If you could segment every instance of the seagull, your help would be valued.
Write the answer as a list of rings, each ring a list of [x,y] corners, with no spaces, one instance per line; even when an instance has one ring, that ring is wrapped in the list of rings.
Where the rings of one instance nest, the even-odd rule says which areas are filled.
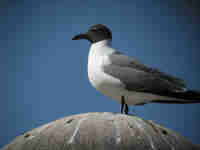
[[[187,90],[184,80],[167,74],[162,72],[155,68],[151,68],[144,65],[134,58],[123,54],[122,52],[118,51],[112,47],[112,33],[109,28],[102,24],[95,24],[90,27],[86,33],[82,33],[77,35],[72,38],[72,40],[77,40],[84,39],[88,40],[91,44],[89,49],[88,62],[88,77],[90,82],[94,88],[98,91],[111,98],[120,102],[121,104],[121,113],[128,114],[129,110],[129,105],[143,105],[149,103],[160,103],[177,104],[200,103],[200,92],[192,90]]]

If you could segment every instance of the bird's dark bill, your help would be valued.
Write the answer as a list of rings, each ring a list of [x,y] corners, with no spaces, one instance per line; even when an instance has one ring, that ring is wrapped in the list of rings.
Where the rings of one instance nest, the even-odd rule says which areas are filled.
[[[75,36],[71,39],[74,40],[87,39],[88,39],[88,35],[86,34],[79,34]]]

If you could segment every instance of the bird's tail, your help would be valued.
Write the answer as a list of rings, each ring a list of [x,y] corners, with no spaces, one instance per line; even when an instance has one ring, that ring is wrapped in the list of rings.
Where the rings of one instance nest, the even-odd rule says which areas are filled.
[[[180,92],[174,92],[169,94],[171,98],[179,99],[177,100],[159,100],[153,101],[151,102],[160,103],[172,103],[174,104],[179,103],[183,104],[192,103],[200,103],[200,92],[198,91],[190,90],[186,90],[188,91]]]

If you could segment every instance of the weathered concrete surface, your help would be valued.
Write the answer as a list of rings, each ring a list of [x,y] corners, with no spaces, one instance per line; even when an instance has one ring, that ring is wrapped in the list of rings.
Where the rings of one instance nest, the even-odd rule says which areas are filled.
[[[74,115],[57,120],[42,126],[17,137],[9,144],[1,150],[200,150],[199,146],[193,144],[178,134],[168,129],[162,127],[156,124],[151,121],[146,121],[135,116],[129,116],[120,114],[106,113],[88,113],[86,114]]]

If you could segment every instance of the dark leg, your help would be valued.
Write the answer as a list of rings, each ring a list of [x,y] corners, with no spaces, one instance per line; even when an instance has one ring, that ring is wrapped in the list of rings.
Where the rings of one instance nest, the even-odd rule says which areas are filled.
[[[121,98],[121,114],[123,114],[125,102],[125,99],[123,95]]]
[[[125,104],[125,114],[128,114],[129,110],[128,106],[129,105]]]

